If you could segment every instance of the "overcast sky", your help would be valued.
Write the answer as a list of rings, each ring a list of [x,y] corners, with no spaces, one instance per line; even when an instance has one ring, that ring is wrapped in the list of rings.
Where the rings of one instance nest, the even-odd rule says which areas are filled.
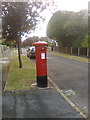
[[[88,4],[89,0],[54,0],[57,7],[57,10],[62,10],[73,11],[77,12],[75,11],[79,11],[83,9],[88,9]],[[45,21],[40,23],[37,27],[39,27],[33,32],[35,33],[32,33],[28,36],[40,36],[38,37],[46,36],[46,30],[47,24],[50,19],[52,15],[50,10],[48,9],[46,9],[42,14],[42,16],[44,16],[46,20]],[[54,6],[51,6],[50,9],[53,10],[54,8]],[[22,41],[25,40],[25,36],[24,38],[23,36]]]

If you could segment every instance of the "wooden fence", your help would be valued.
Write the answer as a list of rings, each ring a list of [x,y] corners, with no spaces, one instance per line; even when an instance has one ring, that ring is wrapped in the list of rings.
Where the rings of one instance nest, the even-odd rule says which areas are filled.
[[[85,56],[90,57],[90,48],[81,48],[67,47],[60,48],[57,46],[55,46],[53,50],[61,53],[69,54],[81,56]]]

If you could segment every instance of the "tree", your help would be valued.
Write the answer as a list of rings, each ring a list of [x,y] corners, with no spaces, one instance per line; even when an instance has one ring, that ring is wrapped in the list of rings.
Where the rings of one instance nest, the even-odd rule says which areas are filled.
[[[90,36],[88,35],[86,35],[84,39],[83,39],[81,43],[81,47],[90,48]]]
[[[25,47],[32,46],[33,43],[39,41],[40,38],[37,36],[32,37],[28,38],[22,42],[22,46]]]
[[[81,45],[81,43],[84,38],[87,34],[88,30],[87,32],[88,24],[88,17],[87,10],[81,10],[83,11],[75,12],[74,13],[70,15],[70,17],[69,21],[67,21],[65,25],[64,24],[66,35],[67,41],[68,43],[66,44],[70,44],[68,45],[75,47],[80,47]]]
[[[49,22],[47,28],[47,32],[46,30],[47,36],[51,39],[53,39],[58,41],[58,44],[62,46],[63,45],[64,37],[64,33],[65,33],[64,29],[64,25],[68,19],[70,15],[69,15],[71,12],[70,13],[66,11],[56,11],[58,12],[54,13]]]
[[[90,0],[88,3],[88,34],[90,37]]]
[[[84,37],[86,36],[87,32],[87,16],[86,11],[75,12],[67,11],[59,11],[54,14],[53,15],[50,20],[47,27],[47,32],[46,30],[47,36],[51,39],[53,39],[57,40],[57,41],[60,47],[61,46],[74,46],[77,42],[77,46],[76,44],[77,47],[83,38]]]
[[[5,38],[7,42],[14,41],[18,47],[18,54],[19,64],[19,68],[22,68],[22,64],[20,54],[20,49],[21,39],[21,35],[24,35],[24,33],[28,33],[31,30],[35,29],[35,27],[39,19],[39,14],[44,8],[45,10],[45,6],[42,2],[38,2],[33,1],[29,2],[2,2],[2,34],[3,38]]]

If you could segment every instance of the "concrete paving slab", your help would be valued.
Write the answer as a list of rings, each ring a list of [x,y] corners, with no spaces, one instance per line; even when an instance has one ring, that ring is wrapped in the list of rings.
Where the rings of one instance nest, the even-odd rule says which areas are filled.
[[[79,119],[77,118],[82,118],[82,116],[80,116],[78,112],[73,109],[64,99],[62,96],[52,89],[48,89],[44,90],[36,89],[38,90],[30,90],[22,92],[4,92],[2,97],[3,101],[2,108],[2,114],[3,118],[75,118]]]

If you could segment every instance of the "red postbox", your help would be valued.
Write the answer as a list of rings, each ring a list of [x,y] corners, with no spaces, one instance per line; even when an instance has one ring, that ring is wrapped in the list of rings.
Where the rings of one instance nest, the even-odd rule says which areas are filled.
[[[35,46],[36,52],[36,64],[37,78],[37,86],[40,87],[47,87],[47,83],[48,85],[47,80],[47,60],[46,51],[48,43],[47,45],[47,43],[43,41],[38,41],[40,42],[35,42],[33,45]]]

